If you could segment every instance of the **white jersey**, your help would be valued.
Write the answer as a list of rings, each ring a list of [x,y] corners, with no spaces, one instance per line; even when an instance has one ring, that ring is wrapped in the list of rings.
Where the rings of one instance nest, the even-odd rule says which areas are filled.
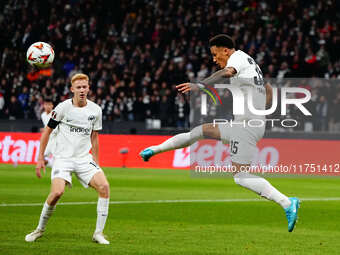
[[[248,106],[248,94],[252,95],[253,101],[253,105],[256,110],[265,110],[266,98],[266,92],[263,80],[262,72],[260,68],[254,60],[254,59],[244,52],[240,50],[236,50],[230,57],[225,68],[232,67],[236,70],[236,74],[230,79],[231,85],[239,88],[242,90],[244,98],[244,114],[240,115],[235,115],[235,120],[265,119],[265,115],[256,115],[250,112]]]
[[[47,156],[51,154],[53,155],[54,153],[55,145],[55,141],[58,130],[57,128],[55,129],[54,129],[50,135],[49,140],[47,146],[45,150],[45,155]],[[46,127],[51,117],[51,111],[48,115],[45,111],[41,114],[41,119],[44,125],[44,127]]]
[[[51,111],[48,115],[45,111],[41,114],[41,119],[44,125],[44,127],[46,127],[51,116]]]
[[[91,135],[92,131],[97,131],[102,129],[102,110],[98,105],[87,99],[87,105],[83,107],[77,107],[73,105],[71,98],[63,102],[58,104],[52,112],[51,117],[55,121],[59,122],[58,127],[58,131],[56,139],[56,147],[54,155],[57,158],[79,158],[88,156],[91,148]]]

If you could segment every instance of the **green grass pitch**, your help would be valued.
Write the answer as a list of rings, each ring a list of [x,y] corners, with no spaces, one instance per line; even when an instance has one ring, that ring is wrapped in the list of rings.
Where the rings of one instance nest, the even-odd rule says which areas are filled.
[[[299,216],[299,222],[293,233],[288,233],[284,211],[277,204],[259,199],[260,201],[223,202],[205,201],[154,203],[125,203],[111,204],[105,232],[111,244],[105,247],[91,242],[96,220],[96,204],[72,205],[59,205],[49,222],[44,236],[35,243],[25,243],[24,236],[36,227],[42,206],[3,206],[7,204],[43,203],[49,191],[50,177],[49,172],[40,180],[35,177],[34,166],[22,166],[0,165],[0,255],[23,254],[56,254],[60,255],[69,254],[143,254],[147,255],[158,254],[262,254],[338,254],[340,249],[340,201],[303,201]],[[105,168],[105,172],[109,180],[111,188],[111,201],[190,200],[253,199],[259,196],[234,184],[232,178],[214,179],[192,178],[189,171],[177,170],[160,170]],[[340,197],[340,179],[331,179],[275,178],[269,181],[286,195],[304,198],[329,198]],[[83,188],[74,177],[73,188],[66,190],[61,202],[97,202],[97,196],[94,190]]]

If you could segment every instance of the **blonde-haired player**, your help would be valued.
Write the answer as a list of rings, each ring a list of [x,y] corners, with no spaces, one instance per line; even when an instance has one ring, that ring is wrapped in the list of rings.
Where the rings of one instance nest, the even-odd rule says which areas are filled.
[[[85,188],[89,186],[93,187],[98,192],[97,217],[96,229],[93,235],[93,240],[101,244],[110,244],[103,235],[103,231],[108,214],[109,204],[109,184],[102,170],[99,166],[99,154],[98,131],[102,129],[102,110],[98,105],[86,98],[89,91],[89,79],[87,75],[83,74],[75,74],[71,80],[71,90],[73,93],[73,97],[57,105],[53,111],[47,126],[43,132],[40,141],[40,148],[36,172],[37,177],[41,179],[41,169],[45,170],[44,154],[49,137],[53,130],[58,126],[58,132],[56,138],[56,144],[54,154],[55,159],[51,174],[51,190],[43,207],[40,217],[39,223],[36,230],[26,236],[25,240],[31,243],[43,235],[48,220],[52,214],[58,201],[64,193],[66,184],[72,185],[72,173],[74,173]],[[92,154],[89,153],[91,148]]]

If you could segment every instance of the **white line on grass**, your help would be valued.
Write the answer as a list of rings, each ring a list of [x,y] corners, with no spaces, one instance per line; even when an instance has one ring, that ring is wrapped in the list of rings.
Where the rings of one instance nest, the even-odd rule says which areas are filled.
[[[110,204],[150,204],[173,203],[193,203],[226,202],[264,202],[269,200],[262,199],[258,199],[254,198],[255,199],[217,199],[207,200],[203,199],[195,200],[151,200],[129,201],[111,201]],[[9,204],[1,203],[0,207],[18,207],[41,206],[44,204],[42,203],[17,203]],[[327,198],[302,198],[299,200],[304,201],[340,201],[340,197],[331,197]],[[86,205],[97,204],[97,202],[95,201],[91,201],[87,202],[61,202],[57,204],[59,205]]]

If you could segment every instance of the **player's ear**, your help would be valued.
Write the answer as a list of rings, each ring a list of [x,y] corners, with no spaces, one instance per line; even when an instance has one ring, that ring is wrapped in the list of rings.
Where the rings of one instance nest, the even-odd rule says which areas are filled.
[[[70,90],[73,94],[74,93],[74,89],[71,83]]]

